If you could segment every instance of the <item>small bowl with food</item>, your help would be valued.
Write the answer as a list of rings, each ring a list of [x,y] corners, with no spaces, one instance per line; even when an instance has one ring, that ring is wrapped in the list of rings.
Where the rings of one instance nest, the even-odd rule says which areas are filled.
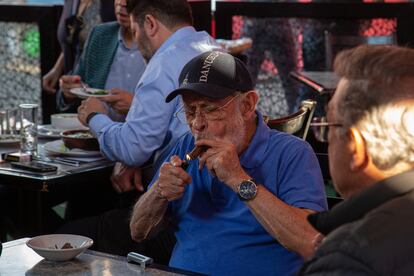
[[[98,141],[94,136],[89,130],[79,129],[75,130],[71,130],[63,131],[60,136],[63,141],[64,145],[69,149],[73,149],[75,148],[90,151],[99,151],[99,145]]]
[[[51,261],[65,261],[70,260],[82,253],[88,248],[93,245],[93,240],[87,237],[82,236],[78,235],[62,234],[51,234],[49,235],[44,235],[35,237],[27,241],[26,245],[35,251],[39,255],[44,258]]]

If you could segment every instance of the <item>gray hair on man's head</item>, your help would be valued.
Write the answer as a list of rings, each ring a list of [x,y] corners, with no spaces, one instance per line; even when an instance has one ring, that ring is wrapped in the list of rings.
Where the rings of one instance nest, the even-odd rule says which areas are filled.
[[[334,67],[337,74],[348,81],[338,104],[338,114],[346,129],[353,126],[360,130],[366,142],[369,155],[371,156],[375,165],[382,170],[390,169],[400,163],[414,164],[414,57],[414,50],[408,48],[393,46],[363,45],[340,53],[335,60]]]

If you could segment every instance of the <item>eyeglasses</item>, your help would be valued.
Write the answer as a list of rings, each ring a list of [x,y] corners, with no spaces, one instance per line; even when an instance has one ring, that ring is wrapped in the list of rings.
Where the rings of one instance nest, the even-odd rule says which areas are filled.
[[[232,102],[238,97],[242,94],[237,94],[229,99],[226,103],[221,106],[216,106],[212,105],[203,107],[200,107],[198,112],[194,107],[193,110],[186,109],[184,106],[179,109],[175,114],[175,116],[180,122],[184,124],[190,123],[196,118],[197,112],[199,116],[203,116],[205,120],[210,121],[219,120],[223,118],[223,115],[221,111],[224,109]]]
[[[343,124],[337,123],[328,123],[326,117],[321,117],[319,118],[314,118],[313,122],[309,125],[313,128],[312,129],[315,137],[317,141],[322,142],[328,142],[329,128],[332,127],[343,127]]]

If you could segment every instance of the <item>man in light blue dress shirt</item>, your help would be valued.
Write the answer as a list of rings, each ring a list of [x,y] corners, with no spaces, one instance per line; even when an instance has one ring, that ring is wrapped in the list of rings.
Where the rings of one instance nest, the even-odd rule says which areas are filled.
[[[192,22],[190,8],[187,2],[182,0],[158,1],[154,4],[150,1],[131,1],[129,11],[131,15],[132,28],[141,53],[148,63],[147,67],[136,88],[134,98],[127,116],[125,123],[114,122],[109,116],[101,101],[95,98],[90,98],[83,102],[78,111],[80,121],[89,127],[97,135],[102,153],[111,160],[118,161],[130,167],[138,167],[143,165],[169,143],[173,143],[188,130],[187,126],[180,123],[174,115],[182,106],[181,100],[177,99],[167,104],[164,99],[168,93],[178,87],[178,77],[184,65],[192,58],[203,52],[218,48],[213,39],[205,32],[198,32],[191,26]],[[127,187],[120,185],[117,191],[122,192],[134,189],[134,185],[130,185]],[[162,11],[157,13],[152,12],[154,5],[162,5],[155,10]],[[138,190],[143,188],[135,185]]]

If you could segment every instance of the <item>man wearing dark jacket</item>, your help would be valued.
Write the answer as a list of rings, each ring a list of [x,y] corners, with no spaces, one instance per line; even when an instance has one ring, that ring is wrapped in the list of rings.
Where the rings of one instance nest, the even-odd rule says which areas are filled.
[[[361,46],[339,54],[335,62],[335,70],[341,78],[338,88],[329,104],[328,115],[329,165],[335,187],[346,200],[328,212],[309,216],[309,221],[322,235],[326,236],[312,259],[305,264],[301,271],[300,275],[412,275],[414,271],[414,242],[412,238],[414,231],[414,72],[414,50],[393,46]]]

